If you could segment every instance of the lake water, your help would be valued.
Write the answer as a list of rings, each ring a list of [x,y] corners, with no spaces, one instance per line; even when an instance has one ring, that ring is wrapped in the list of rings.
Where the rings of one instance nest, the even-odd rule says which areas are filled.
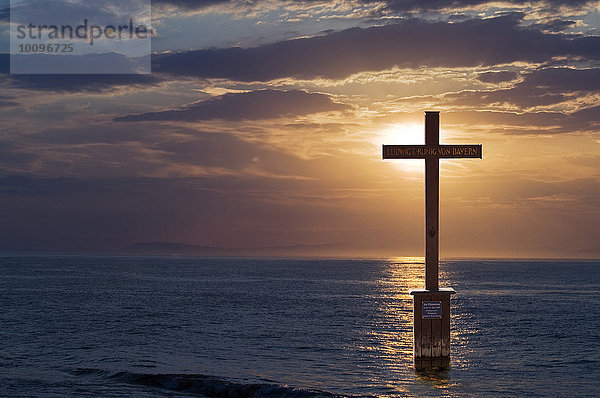
[[[304,397],[321,396],[443,396],[470,397],[493,396],[599,396],[600,390],[600,262],[582,261],[456,260],[441,262],[441,286],[457,289],[452,302],[452,367],[446,372],[415,373],[412,364],[412,302],[407,290],[423,286],[423,264],[420,258],[333,260],[250,259],[146,257],[45,256],[0,256],[0,396],[15,397],[101,396],[105,397],[216,396]]]

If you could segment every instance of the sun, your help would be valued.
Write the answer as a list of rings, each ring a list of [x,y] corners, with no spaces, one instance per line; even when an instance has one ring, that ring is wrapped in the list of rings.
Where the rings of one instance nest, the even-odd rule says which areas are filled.
[[[424,128],[423,124],[411,123],[395,123],[387,126],[377,132],[373,138],[373,142],[381,151],[381,145],[424,145]],[[396,168],[405,172],[422,174],[424,169],[422,159],[407,159],[405,160],[386,160],[385,163],[391,164]]]
[[[424,144],[424,129],[423,124],[411,123],[401,123],[397,124],[394,124],[387,126],[381,130],[376,138],[377,144],[379,146],[383,144],[388,145],[420,145]]]

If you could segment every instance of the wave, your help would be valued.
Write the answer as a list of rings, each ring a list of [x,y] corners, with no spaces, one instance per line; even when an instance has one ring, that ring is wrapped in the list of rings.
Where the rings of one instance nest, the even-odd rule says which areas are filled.
[[[118,382],[181,392],[188,394],[207,397],[226,398],[234,397],[239,398],[319,398],[347,397],[346,396],[318,390],[303,389],[273,384],[255,383],[244,384],[204,375],[182,374],[150,374],[126,372],[125,371],[113,372],[97,369],[77,369],[70,373],[79,376],[90,376],[113,380]]]

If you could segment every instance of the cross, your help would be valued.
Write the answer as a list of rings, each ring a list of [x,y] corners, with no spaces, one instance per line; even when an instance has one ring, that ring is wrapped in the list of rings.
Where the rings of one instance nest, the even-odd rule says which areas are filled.
[[[439,158],[482,158],[482,145],[439,145],[439,112],[425,112],[425,145],[383,145],[383,159],[408,159],[425,158],[425,210],[426,214],[425,231],[426,250],[425,255],[425,289],[438,292],[439,243]]]

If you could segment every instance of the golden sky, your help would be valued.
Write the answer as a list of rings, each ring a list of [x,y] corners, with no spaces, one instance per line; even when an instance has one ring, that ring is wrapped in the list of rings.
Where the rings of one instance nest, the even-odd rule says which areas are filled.
[[[300,251],[315,255],[374,256],[422,256],[424,241],[424,160],[381,160],[381,144],[419,144],[424,142],[424,110],[440,110],[442,144],[483,144],[483,159],[449,159],[440,161],[440,253],[442,257],[599,257],[600,249],[597,228],[600,223],[600,13],[598,1],[521,1],[292,1],[268,0],[251,2],[162,0],[154,2],[153,74],[135,76],[95,75],[33,76],[8,74],[8,54],[0,54],[0,251],[94,251],[124,247],[137,242],[172,242],[229,248],[303,246]],[[8,48],[4,18],[0,50]]]

